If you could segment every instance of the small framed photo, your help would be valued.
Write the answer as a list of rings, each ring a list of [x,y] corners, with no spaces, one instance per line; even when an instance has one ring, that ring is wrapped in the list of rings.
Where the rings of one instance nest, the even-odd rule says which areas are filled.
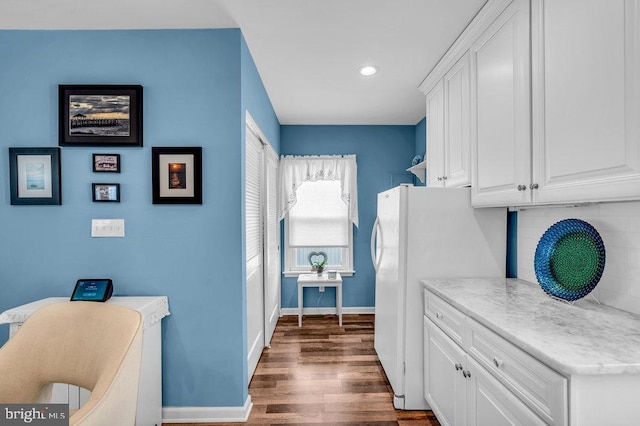
[[[120,173],[120,154],[93,154],[93,172],[99,172]]]
[[[60,148],[9,148],[11,205],[61,205],[61,181]]]
[[[59,85],[59,146],[128,146],[141,147],[143,143],[142,120],[143,90],[141,85]]]
[[[116,183],[92,183],[93,202],[120,202],[120,184]]]
[[[153,204],[202,204],[202,147],[152,147],[152,162]]]

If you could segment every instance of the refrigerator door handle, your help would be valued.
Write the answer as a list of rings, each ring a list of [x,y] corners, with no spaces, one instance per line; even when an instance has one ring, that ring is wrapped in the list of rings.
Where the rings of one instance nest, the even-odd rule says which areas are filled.
[[[378,272],[379,262],[378,253],[376,253],[376,237],[382,239],[382,234],[379,230],[379,217],[376,217],[373,227],[371,235],[371,244],[370,248],[371,254],[371,258],[375,272]],[[381,243],[379,246],[382,247]]]

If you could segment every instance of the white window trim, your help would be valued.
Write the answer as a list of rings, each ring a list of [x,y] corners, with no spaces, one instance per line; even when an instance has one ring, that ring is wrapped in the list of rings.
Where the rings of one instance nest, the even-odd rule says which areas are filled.
[[[284,236],[284,247],[285,251],[284,260],[284,268],[283,275],[286,277],[296,277],[302,274],[307,274],[312,272],[311,267],[295,269],[291,267],[295,264],[294,255],[294,249],[290,248],[288,240],[289,226],[288,213],[285,217]],[[331,268],[331,270],[335,270],[341,274],[341,276],[351,276],[355,274],[355,270],[353,268],[353,224],[349,222],[348,241],[348,247],[346,247],[345,265],[341,268]]]

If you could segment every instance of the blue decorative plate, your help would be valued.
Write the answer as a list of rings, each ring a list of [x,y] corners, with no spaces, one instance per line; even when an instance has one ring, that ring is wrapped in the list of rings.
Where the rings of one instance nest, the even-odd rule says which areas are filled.
[[[543,290],[548,294],[555,297],[571,301],[579,299],[590,293],[595,287],[601,278],[605,264],[605,248],[602,240],[596,229],[587,222],[577,219],[566,219],[556,223],[545,232],[538,243],[535,254],[534,266],[537,279]]]

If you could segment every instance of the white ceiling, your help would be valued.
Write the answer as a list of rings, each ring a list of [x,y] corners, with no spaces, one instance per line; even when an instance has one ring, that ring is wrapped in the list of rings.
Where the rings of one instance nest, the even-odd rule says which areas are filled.
[[[102,29],[241,28],[281,124],[415,124],[425,116],[424,95],[416,88],[487,0],[107,0],[0,0],[0,29]],[[362,77],[356,72],[362,64],[375,64],[381,71],[373,77]]]

